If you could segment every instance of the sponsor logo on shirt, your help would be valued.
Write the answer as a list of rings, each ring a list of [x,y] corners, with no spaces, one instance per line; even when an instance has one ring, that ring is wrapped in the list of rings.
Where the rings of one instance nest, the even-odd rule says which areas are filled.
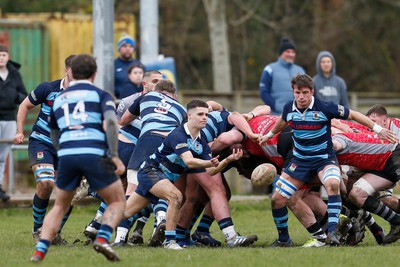
[[[180,149],[181,148],[188,147],[188,144],[186,143],[180,143],[176,145],[175,149]]]
[[[338,111],[340,116],[344,116],[345,112],[344,110],[344,106],[340,105],[338,105]]]

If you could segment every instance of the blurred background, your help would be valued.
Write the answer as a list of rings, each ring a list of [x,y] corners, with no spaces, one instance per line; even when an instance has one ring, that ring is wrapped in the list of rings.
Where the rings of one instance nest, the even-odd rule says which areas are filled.
[[[219,101],[231,110],[247,112],[254,106],[263,103],[259,97],[259,82],[261,73],[266,64],[277,60],[280,39],[287,35],[297,46],[296,63],[304,68],[311,77],[316,74],[315,60],[321,50],[329,50],[335,56],[337,74],[343,78],[347,84],[351,108],[364,113],[372,104],[382,104],[386,106],[391,116],[400,116],[399,68],[400,64],[399,42],[400,38],[400,0],[268,0],[163,0],[157,1],[158,9],[159,53],[174,60],[175,80],[179,89],[179,96],[183,104],[195,97]],[[64,1],[42,0],[31,1],[17,0],[0,0],[0,42],[9,45],[11,58],[22,65],[21,72],[28,92],[41,82],[56,79],[63,76],[65,56],[78,53],[93,53],[93,30],[92,17],[94,0],[74,0]],[[140,59],[140,19],[147,18],[140,11],[141,0],[114,0],[114,38],[115,44],[123,32],[134,37],[138,44],[136,57]],[[26,150],[14,150],[16,178],[16,188],[33,185],[33,181],[27,162]],[[247,193],[255,190],[243,179],[232,181],[234,191]],[[31,131],[32,123],[26,125],[27,134]],[[37,115],[32,113],[29,118],[33,121]]]

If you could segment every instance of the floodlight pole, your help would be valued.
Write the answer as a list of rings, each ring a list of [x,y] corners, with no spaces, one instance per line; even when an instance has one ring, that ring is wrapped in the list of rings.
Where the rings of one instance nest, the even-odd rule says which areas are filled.
[[[98,87],[109,92],[113,95],[114,93],[114,29],[114,0],[93,0],[93,54],[96,59],[97,67],[97,73],[94,84]]]

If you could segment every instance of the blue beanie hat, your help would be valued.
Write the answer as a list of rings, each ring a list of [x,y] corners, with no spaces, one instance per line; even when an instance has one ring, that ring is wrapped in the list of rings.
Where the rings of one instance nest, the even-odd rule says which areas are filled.
[[[135,50],[136,48],[136,43],[130,35],[124,34],[119,40],[117,44],[117,50],[120,51],[120,48],[126,44],[131,44]]]

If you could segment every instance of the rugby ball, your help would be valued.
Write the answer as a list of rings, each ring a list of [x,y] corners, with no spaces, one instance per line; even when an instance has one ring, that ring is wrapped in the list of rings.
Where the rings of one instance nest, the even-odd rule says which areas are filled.
[[[253,186],[259,186],[270,185],[274,181],[277,171],[274,165],[273,165],[269,163],[263,163],[256,167],[253,171],[251,177],[251,179]]]

